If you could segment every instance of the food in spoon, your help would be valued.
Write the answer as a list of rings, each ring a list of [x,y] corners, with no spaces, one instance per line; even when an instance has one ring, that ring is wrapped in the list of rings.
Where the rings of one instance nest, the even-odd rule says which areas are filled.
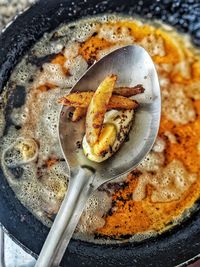
[[[132,99],[126,98],[144,92],[144,88],[140,85],[136,86],[131,88],[126,87],[116,88],[113,92],[117,95],[112,95],[109,102],[107,106],[107,110],[116,109],[134,109],[138,107],[138,103]],[[72,121],[75,122],[79,120],[86,115],[89,104],[94,94],[94,92],[76,92],[78,93],[73,93],[63,97],[59,99],[59,102],[63,104],[64,105],[75,107],[72,118]],[[123,97],[126,96],[128,97]]]
[[[134,111],[139,105],[137,101],[127,98],[145,91],[141,84],[134,87],[126,87],[114,88],[117,77],[116,75],[110,75],[103,80],[95,92],[79,92],[70,94],[61,98],[59,102],[66,106],[75,107],[72,119],[75,122],[86,115],[86,132],[82,144],[85,155],[91,160],[97,162],[101,162],[112,156],[124,142],[130,130],[133,119]]]
[[[78,121],[85,116],[87,112],[87,108],[76,107],[73,113],[72,120],[74,122]]]
[[[79,120],[86,115],[89,104],[94,94],[94,92],[79,92],[77,93],[73,93],[59,99],[59,103],[60,103],[67,106],[75,107],[72,118],[72,121],[75,122]],[[137,101],[124,97],[120,95],[112,95],[107,106],[107,111],[114,109],[121,110],[126,110],[135,109],[139,106],[138,105]]]
[[[73,107],[78,108],[88,108],[94,94],[94,92],[76,92],[78,93],[73,93],[68,95],[61,98],[60,98],[58,102],[63,104],[64,105]],[[107,105],[107,110],[115,109],[133,109],[137,108],[138,104],[135,100],[130,99],[121,95],[112,95],[110,99],[109,98],[109,102]]]
[[[104,118],[107,108],[107,106],[112,95],[112,93],[117,77],[116,75],[112,75],[107,77],[106,77],[97,89],[92,98],[89,105],[86,116],[86,138],[88,143],[92,146],[99,140],[99,136],[100,136]]]
[[[107,159],[113,155],[120,147],[124,142],[126,139],[131,128],[134,113],[133,109],[131,110],[114,110],[108,111],[105,115],[103,123],[103,128],[101,132],[100,136],[96,143],[92,147],[87,141],[87,140],[86,136],[84,136],[82,145],[85,154],[88,158],[89,159],[96,162],[101,162]]]
[[[144,92],[144,87],[140,84],[137,85],[133,87],[119,87],[114,89],[113,93],[117,95],[125,96],[126,97],[130,97]]]

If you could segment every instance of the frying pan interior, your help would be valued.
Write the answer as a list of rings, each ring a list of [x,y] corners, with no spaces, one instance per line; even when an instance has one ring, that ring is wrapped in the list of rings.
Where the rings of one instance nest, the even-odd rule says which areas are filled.
[[[189,32],[195,45],[200,46],[200,5],[198,0],[190,0],[186,1],[182,0],[165,0],[139,1],[109,0],[105,1],[89,0],[82,1],[76,0],[72,1],[64,0],[43,0],[38,2],[32,7],[16,19],[0,36],[0,90],[2,92],[11,72],[19,60],[28,50],[45,32],[49,32],[57,27],[60,23],[69,22],[88,16],[104,13],[123,13],[133,16],[138,15],[149,19],[158,18],[174,26],[179,30],[185,32]],[[96,245],[89,243],[76,240],[72,240],[67,250],[63,259],[62,266],[68,266],[72,267],[83,266],[155,266],[174,266],[186,261],[194,257],[200,253],[200,212],[198,207],[192,217],[170,231],[159,236],[139,243],[129,243],[118,245]],[[39,253],[49,230],[28,211],[24,207],[16,198],[13,192],[8,185],[1,169],[0,172],[0,220],[13,238],[35,254]],[[9,113],[12,108],[12,103],[4,112]]]

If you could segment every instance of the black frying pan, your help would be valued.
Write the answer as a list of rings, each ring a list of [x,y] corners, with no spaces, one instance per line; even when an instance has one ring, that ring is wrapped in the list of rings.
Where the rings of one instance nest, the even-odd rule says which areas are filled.
[[[200,4],[198,0],[190,0],[186,1],[180,0],[147,1],[121,0],[111,0],[105,1],[89,0],[85,1],[75,0],[73,2],[69,0],[42,0],[21,15],[4,31],[0,37],[0,90],[3,91],[3,87],[6,83],[12,70],[21,57],[44,33],[53,29],[63,22],[69,22],[87,16],[95,14],[117,12],[132,15],[137,14],[144,17],[151,18],[159,18],[168,23],[175,26],[181,31],[185,31],[190,33],[195,44],[200,46]],[[62,266],[76,267],[81,266],[93,267],[98,266],[162,266],[174,266],[190,260],[200,253],[200,206],[198,203],[196,211],[190,218],[171,230],[157,237],[138,243],[129,243],[117,245],[96,245],[89,243],[80,241],[72,240],[67,250],[63,259]],[[35,254],[39,253],[49,229],[36,219],[18,200],[9,186],[0,169],[0,220],[13,238],[18,241]],[[7,115],[13,106],[19,105],[19,96],[10,97],[9,104],[4,111]],[[70,11],[71,7],[74,11],[73,15]]]

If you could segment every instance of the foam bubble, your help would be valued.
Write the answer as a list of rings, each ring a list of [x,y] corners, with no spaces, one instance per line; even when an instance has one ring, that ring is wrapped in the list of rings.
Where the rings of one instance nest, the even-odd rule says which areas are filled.
[[[140,176],[138,184],[133,194],[133,200],[140,201],[145,198],[146,194],[146,187],[148,184],[153,185],[154,188],[151,197],[152,202],[168,202],[180,199],[182,193],[186,191],[197,178],[197,174],[190,173],[186,170],[182,162],[178,160],[174,160],[170,163],[165,167],[164,167],[157,172],[155,176],[150,173],[145,173]]]
[[[178,84],[174,84],[169,87],[163,88],[162,93],[162,111],[165,116],[170,120],[171,120],[176,123],[185,124],[194,121],[196,117],[195,111],[192,102],[186,95],[183,88]]]
[[[99,191],[95,191],[91,197],[89,199],[86,204],[86,206],[83,213],[79,223],[77,227],[77,230],[82,233],[87,233],[92,234],[95,230],[104,226],[105,222],[104,218],[103,220],[103,215],[105,215],[107,211],[111,208],[111,201],[110,197],[108,197],[107,193]]]
[[[161,153],[164,151],[166,145],[164,140],[162,138],[158,137],[157,138],[152,149],[154,152]]]
[[[80,47],[79,43],[73,42],[70,43],[66,46],[64,52],[64,56],[67,58],[65,59],[69,59],[74,58],[78,56],[79,49]]]
[[[73,87],[75,83],[76,83],[80,76],[80,72],[79,74],[78,71],[81,71],[82,74],[82,66],[84,71],[85,71],[87,67],[87,63],[85,62],[83,58],[78,57],[79,63],[78,62],[74,62],[73,66],[70,65],[71,69],[74,73],[74,75],[72,76],[67,76],[63,71],[62,67],[58,64],[47,63],[43,64],[43,70],[40,75],[38,80],[34,83],[36,88],[47,83],[49,83],[61,88],[69,88]]]
[[[80,55],[71,60],[66,61],[65,65],[68,69],[69,67],[69,71],[72,76],[74,76],[74,79],[77,79],[82,76],[87,69],[88,67],[88,65],[85,59]]]
[[[14,82],[18,85],[27,86],[27,85],[29,82],[30,78],[34,78],[32,77],[36,71],[36,66],[32,65],[28,63],[27,62],[27,56],[24,57],[21,62],[19,62],[15,69],[15,70],[12,74],[12,82]]]
[[[73,36],[75,40],[79,42],[83,42],[87,40],[88,38],[92,36],[92,35],[97,29],[97,27],[95,23],[86,23],[88,24],[83,24],[78,27],[78,30],[74,32],[74,36]]]
[[[184,92],[185,90],[186,95],[196,100],[200,100],[200,89],[199,91],[200,86],[200,82],[199,81],[197,82],[193,82],[191,85],[187,86],[184,87]]]
[[[146,37],[143,38],[139,43],[140,45],[148,51],[151,56],[161,56],[161,57],[165,56],[166,52],[165,51],[164,42],[162,38],[161,37],[155,38],[157,37],[153,34],[151,34]]]
[[[62,88],[66,86],[66,80],[67,80],[66,76],[63,71],[61,66],[58,64],[45,63],[44,65],[43,63],[43,70],[40,77],[38,82],[38,86],[48,83],[49,83]]]
[[[124,43],[128,44],[132,44],[134,42],[134,38],[130,35],[129,29],[126,27],[121,27],[106,25],[102,25],[99,31],[99,37],[104,39],[112,43],[118,43],[122,42],[124,45]]]
[[[164,157],[162,153],[160,153],[150,152],[138,166],[137,168],[142,171],[150,171],[148,172],[154,171],[158,171],[160,168],[164,163]]]
[[[171,132],[169,131],[165,131],[164,134],[172,144],[176,144],[177,142],[175,135]]]
[[[3,155],[3,159],[5,163],[8,167],[14,167],[18,166],[22,164],[25,164],[33,160],[37,157],[38,152],[38,148],[37,144],[33,139],[27,138],[21,138],[23,137],[19,138],[9,147],[4,151]]]
[[[58,53],[61,52],[65,45],[66,41],[67,40],[52,40],[50,43],[49,39],[52,38],[48,35],[50,34],[45,33],[43,37],[33,46],[32,51],[34,55],[38,57],[42,57],[46,55],[54,53]]]

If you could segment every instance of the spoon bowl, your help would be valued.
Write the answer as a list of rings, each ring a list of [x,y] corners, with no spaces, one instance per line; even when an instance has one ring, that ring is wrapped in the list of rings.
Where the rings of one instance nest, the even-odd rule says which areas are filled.
[[[123,144],[117,152],[104,162],[98,163],[93,162],[87,159],[83,152],[83,149],[79,148],[85,133],[85,121],[83,119],[76,123],[72,122],[70,118],[71,108],[63,106],[60,113],[59,122],[59,133],[60,143],[65,159],[69,166],[70,170],[70,178],[68,190],[38,259],[36,267],[58,266],[68,244],[76,227],[87,200],[94,190],[104,183],[127,173],[134,169],[142,160],[150,150],[153,145],[157,135],[159,127],[161,110],[160,87],[156,70],[152,60],[148,53],[142,47],[135,45],[131,45],[117,49],[104,57],[92,66],[86,72],[75,85],[70,92],[85,91],[94,91],[106,76],[113,74],[117,75],[117,87],[127,86],[131,87],[141,83],[145,89],[145,93],[132,97],[141,104],[134,116],[133,126],[129,134],[129,140]]]

